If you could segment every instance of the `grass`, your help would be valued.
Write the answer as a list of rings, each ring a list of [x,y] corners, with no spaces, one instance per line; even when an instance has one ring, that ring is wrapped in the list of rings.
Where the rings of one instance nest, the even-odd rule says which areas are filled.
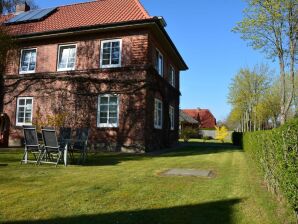
[[[129,155],[113,153],[101,153],[90,155],[86,166],[70,166],[66,168],[61,165],[57,168],[47,165],[37,167],[33,165],[20,165],[21,152],[0,152],[0,223],[109,223],[113,224],[118,223],[158,224],[169,223],[223,223],[258,223],[267,224],[295,222],[286,208],[275,201],[262,185],[261,180],[246,158],[245,153],[229,144],[203,143],[195,143],[192,145],[159,155]],[[180,168],[211,169],[216,173],[216,177],[211,179],[194,177],[169,177],[159,176],[159,174],[169,168]]]

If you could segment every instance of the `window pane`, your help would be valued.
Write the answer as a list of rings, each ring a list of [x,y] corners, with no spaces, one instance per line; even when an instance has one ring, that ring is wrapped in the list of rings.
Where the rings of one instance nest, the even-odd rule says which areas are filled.
[[[103,43],[103,47],[104,49],[109,48],[110,48],[111,42],[105,42],[107,43]]]
[[[67,68],[74,68],[74,63],[68,63]]]
[[[108,112],[108,105],[101,105],[100,108],[100,112]]]
[[[100,104],[108,104],[108,97],[101,97],[100,100]]]
[[[117,112],[118,107],[117,109],[118,106],[116,105],[110,105],[109,109],[111,113],[112,112]]]
[[[27,118],[26,116],[25,121],[25,123],[31,123],[31,118]]]
[[[117,111],[115,112],[110,112],[109,115],[110,118],[117,118]]]
[[[108,119],[106,118],[102,118],[101,116],[100,121],[100,123],[107,123]]]
[[[109,123],[112,124],[116,124],[117,122],[117,118],[109,118]]]
[[[118,97],[110,97],[110,104],[114,104],[112,105],[118,104]]]
[[[120,41],[115,41],[117,42],[113,42],[112,45],[113,48],[119,48],[120,46]]]
[[[27,99],[26,102],[27,107],[29,104],[31,107],[32,103],[32,99]]]
[[[20,99],[19,101],[19,105],[25,105],[25,99]]]
[[[119,64],[119,59],[112,59],[112,60],[111,64],[115,64],[115,65]]]
[[[108,117],[108,113],[106,112],[100,112],[100,116],[101,118],[105,118]]]
[[[24,122],[24,118],[19,116],[18,117],[18,123],[23,123]]]
[[[103,60],[110,60],[110,54],[103,54]]]
[[[110,60],[108,58],[107,60],[103,60],[102,63],[102,65],[109,65],[110,64]]]

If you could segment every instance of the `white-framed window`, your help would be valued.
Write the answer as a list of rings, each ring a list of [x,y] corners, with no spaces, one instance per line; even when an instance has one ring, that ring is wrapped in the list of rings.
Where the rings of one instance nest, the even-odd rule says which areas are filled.
[[[28,125],[32,125],[33,107],[33,97],[18,97],[17,99],[17,103],[16,122],[16,126]]]
[[[75,44],[69,44],[67,45],[59,45],[58,54],[58,60],[57,67],[57,71],[64,71],[75,70],[76,57],[77,45]]]
[[[155,68],[157,71],[159,75],[163,76],[164,63],[163,56],[159,50],[157,49],[156,48],[155,64]]]
[[[173,66],[170,66],[169,69],[169,82],[174,88],[175,86],[175,70]]]
[[[175,111],[173,106],[169,106],[169,111],[170,125],[170,129],[173,130],[174,130],[175,126],[175,112],[173,111]]]
[[[36,48],[31,48],[33,49],[25,49],[21,50],[20,66],[20,70],[19,72],[20,74],[35,73],[36,66],[36,62],[37,50]]]
[[[158,129],[162,129],[162,125],[163,117],[162,112],[163,114],[163,104],[161,100],[157,99],[155,99],[154,116],[154,128]]]
[[[117,95],[110,94],[106,94],[104,95],[100,95],[98,98],[98,110],[97,123],[97,127],[118,127],[119,115],[119,96]]]
[[[121,60],[122,44],[122,40],[120,39],[115,39],[113,40],[107,40],[101,41],[101,45],[100,62],[100,67],[103,68],[110,68],[121,67]]]

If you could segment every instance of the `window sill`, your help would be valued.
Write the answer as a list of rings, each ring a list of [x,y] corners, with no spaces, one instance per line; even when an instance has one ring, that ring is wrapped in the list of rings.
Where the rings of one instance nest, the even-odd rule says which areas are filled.
[[[20,128],[25,125],[29,125],[29,126],[33,124],[31,123],[16,123],[16,127],[20,127]]]
[[[57,69],[57,72],[61,72],[70,71],[75,71],[75,68],[70,68],[72,69]]]
[[[33,71],[20,71],[19,73],[20,75],[27,74],[31,74],[36,73],[35,70]]]
[[[101,124],[96,126],[98,127],[96,128],[118,128],[119,127],[118,124]]]
[[[101,65],[100,68],[103,69],[116,68],[120,68],[121,66],[121,64],[117,64],[119,65]]]
[[[154,129],[161,130],[162,130],[162,127],[159,127],[155,126]]]

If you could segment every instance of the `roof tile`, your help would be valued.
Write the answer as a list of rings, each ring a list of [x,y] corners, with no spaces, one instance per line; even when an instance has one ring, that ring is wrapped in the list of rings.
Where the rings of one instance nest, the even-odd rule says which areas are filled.
[[[12,24],[7,26],[11,34],[16,35],[23,35],[31,33],[35,33],[52,31],[56,31],[68,29],[107,24],[114,23],[149,19],[151,18],[144,8],[138,0],[97,0],[90,2],[80,3],[58,7],[56,12],[41,21],[24,23],[22,24]],[[0,24],[7,20],[11,18],[11,16],[0,16]]]

